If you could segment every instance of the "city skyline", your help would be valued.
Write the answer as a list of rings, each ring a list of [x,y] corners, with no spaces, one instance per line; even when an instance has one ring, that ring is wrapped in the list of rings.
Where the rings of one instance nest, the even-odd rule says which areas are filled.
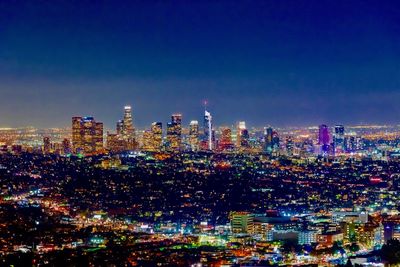
[[[333,129],[335,127],[342,124],[353,127],[362,126],[395,126],[399,123],[371,122],[363,122],[363,121],[351,123],[342,123],[342,121],[338,121],[330,123],[327,123],[323,121],[316,121],[304,124],[289,124],[281,123],[273,124],[266,121],[264,124],[256,124],[248,123],[249,120],[234,119],[226,122],[221,122],[216,125],[213,122],[213,128],[235,127],[239,122],[246,122],[249,126],[249,128],[260,128],[273,126],[284,129],[287,128],[302,128],[317,127],[322,124],[327,124],[328,127]],[[139,119],[143,124],[138,125],[134,119],[133,121],[137,130],[141,131],[145,130],[154,123],[159,121],[162,122],[167,123],[171,115],[178,114],[182,115],[182,128],[189,128],[192,121],[197,121],[204,117],[204,106],[202,111],[200,108],[200,113],[192,117],[187,117],[183,112],[173,112],[164,114],[162,119],[156,119],[152,121],[142,122],[144,121]],[[65,123],[59,121],[49,125],[36,125],[31,123],[18,125],[19,124],[8,124],[0,125],[0,128],[6,129],[9,128],[27,128],[31,127],[39,129],[66,128],[70,128],[70,121],[71,115],[64,115],[69,117]],[[115,123],[119,121],[120,114],[117,114],[116,118],[113,118],[105,123],[103,119],[99,119],[104,123],[104,128],[110,130],[115,128]],[[78,116],[79,117],[99,117],[93,115],[95,112],[80,113],[74,112],[72,117]],[[127,106],[131,108],[131,104],[127,104],[117,109],[117,113],[127,107]],[[110,113],[116,113],[114,110]],[[137,115],[135,112],[135,120]]]
[[[137,114],[136,124],[142,128],[152,121],[167,121],[169,114],[177,112],[184,114],[184,118],[201,120],[202,101],[208,98],[217,126],[245,119],[250,125],[270,124],[279,126],[296,125],[379,123],[395,123],[399,121],[400,107],[396,104],[400,101],[398,66],[399,59],[398,34],[400,25],[396,11],[400,6],[396,3],[377,3],[373,1],[320,1],[294,2],[288,5],[273,1],[231,2],[210,3],[202,2],[157,2],[145,3],[133,1],[122,5],[110,2],[101,4],[61,2],[33,5],[28,2],[11,3],[5,1],[0,4],[0,93],[0,126],[17,126],[58,127],[68,125],[69,117],[80,114],[88,114],[100,119],[110,126],[119,115],[117,107],[130,103]]]

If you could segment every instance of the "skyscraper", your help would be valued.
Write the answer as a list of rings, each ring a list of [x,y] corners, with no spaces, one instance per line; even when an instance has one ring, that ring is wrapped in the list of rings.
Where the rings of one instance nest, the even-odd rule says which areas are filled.
[[[232,136],[232,132],[231,128],[227,127],[223,127],[222,129],[221,127],[221,134],[219,142],[219,149],[222,150],[229,150],[233,148]]]
[[[237,148],[240,148],[241,146],[242,140],[242,136],[243,130],[246,130],[246,126],[245,121],[239,121],[237,125],[236,140],[236,144]]]
[[[153,142],[153,135],[151,130],[145,130],[143,134],[143,139],[142,137],[143,143],[142,149],[145,151],[154,151]]]
[[[72,142],[73,148],[75,153],[82,153],[86,155],[91,155],[101,153],[103,152],[103,123],[96,122],[93,117],[72,117]]]
[[[272,133],[272,151],[276,156],[277,154],[278,152],[279,154],[280,146],[280,140],[278,132],[274,130]]]
[[[243,129],[241,130],[240,139],[240,147],[243,148],[249,148],[250,144],[249,146],[249,141],[250,137],[249,133],[247,129]]]
[[[73,153],[78,153],[79,151],[77,150],[83,149],[82,129],[82,117],[73,117],[72,120],[72,141]]]
[[[122,122],[122,134],[124,138],[129,139],[134,139],[135,130],[133,125],[132,112],[131,106],[125,106],[124,109],[124,118]]]
[[[117,135],[122,135],[123,129],[123,120],[119,120],[117,123],[116,128]]]
[[[213,148],[213,141],[212,134],[213,136],[212,125],[212,117],[210,112],[206,110],[205,109],[204,118],[204,132],[205,140],[207,143],[208,150],[210,150],[210,152]]]
[[[94,139],[95,145],[95,153],[102,153],[104,148],[103,133],[103,129],[104,127],[102,122],[96,122],[95,125],[95,141]]]
[[[125,140],[121,139],[119,135],[115,133],[109,133],[108,131],[107,136],[107,148],[110,152],[115,153],[119,153],[124,151],[127,149]]]
[[[329,154],[329,150],[330,148],[329,144],[330,140],[329,130],[328,126],[323,124],[324,125],[320,125],[319,128],[318,143],[320,147],[320,151],[321,155],[326,156]]]
[[[138,145],[136,138],[135,129],[133,125],[132,110],[131,106],[124,106],[124,114],[123,119],[118,121],[116,125],[116,133],[107,133],[107,147],[110,151],[115,152],[119,152],[136,149]]]
[[[168,149],[171,151],[179,151],[181,147],[182,137],[182,115],[180,114],[174,114],[171,116],[171,120],[172,121],[167,124],[167,135]]]
[[[193,119],[190,123],[189,128],[189,143],[191,151],[197,151],[199,148],[199,125],[198,121],[194,120]]]
[[[62,146],[63,154],[66,155],[71,154],[72,152],[71,147],[70,140],[65,138],[62,142]]]
[[[160,122],[153,122],[151,126],[152,138],[152,145],[154,150],[156,151],[160,151],[162,147],[162,123]]]
[[[182,114],[176,113],[174,114],[172,114],[171,117],[171,122],[175,123],[179,126],[180,126],[179,130],[181,131],[182,119]]]
[[[270,127],[264,127],[264,141],[265,143],[264,150],[267,154],[271,154],[273,149],[273,129]]]
[[[288,156],[292,156],[293,154],[294,144],[292,136],[287,136],[286,139],[286,153]]]
[[[344,136],[345,130],[343,125],[336,125],[334,128],[335,133],[334,136],[333,141],[335,153],[337,153],[344,152],[345,148],[345,140]]]

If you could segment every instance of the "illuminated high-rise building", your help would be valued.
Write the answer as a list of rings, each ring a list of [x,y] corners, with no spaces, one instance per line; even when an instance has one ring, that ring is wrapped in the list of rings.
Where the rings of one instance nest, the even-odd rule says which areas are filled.
[[[95,141],[94,139],[95,145],[95,153],[99,153],[103,152],[104,147],[103,134],[103,130],[104,126],[103,123],[99,122],[96,122],[95,125]]]
[[[118,121],[116,125],[116,134],[108,133],[107,142],[107,148],[111,151],[115,152],[119,152],[136,149],[138,145],[136,138],[135,129],[133,124],[132,111],[131,106],[124,106],[124,115],[123,119]]]
[[[232,132],[231,128],[227,127],[222,127],[221,130],[221,134],[219,142],[219,148],[222,150],[229,150],[233,148],[232,136]]]
[[[50,137],[47,136],[43,138],[43,153],[45,154],[49,154],[51,151],[51,146]]]
[[[245,129],[246,131],[246,126],[245,121],[239,121],[237,125],[236,140],[236,144],[237,148],[240,148],[242,143],[242,134]]]
[[[272,134],[272,151],[275,155],[279,152],[280,148],[280,140],[278,132],[274,130]]]
[[[117,123],[116,128],[117,135],[122,135],[123,129],[123,120],[119,120]]]
[[[82,117],[73,117],[72,120],[72,140],[73,152],[76,153],[83,149],[83,141],[82,134],[83,136],[82,129]]]
[[[119,153],[124,151],[127,149],[126,142],[126,141],[120,138],[118,134],[114,133],[109,133],[108,131],[107,136],[107,142],[106,146],[109,151],[113,153]]]
[[[168,122],[166,128],[166,141],[167,141],[166,145],[168,150],[172,150],[172,143],[174,142],[175,136],[175,124],[172,122]]]
[[[126,149],[131,150],[135,149],[137,146],[137,142],[135,134],[135,129],[133,125],[132,113],[132,109],[131,106],[125,106],[124,109],[124,117],[122,121],[122,125],[120,137],[121,138],[126,142]]]
[[[265,142],[264,150],[267,154],[271,154],[273,150],[273,129],[270,127],[264,127],[264,144]]]
[[[345,137],[344,139],[345,130],[343,125],[336,125],[334,128],[335,133],[334,134],[333,141],[335,152],[336,153],[344,152],[345,148]]]
[[[101,153],[103,152],[103,123],[96,122],[93,117],[72,117],[72,141],[73,149],[75,153],[81,153],[87,155],[91,155]]]
[[[145,151],[154,151],[153,142],[153,135],[151,130],[145,130],[143,134],[143,139],[142,137],[143,144],[142,149]]]
[[[288,156],[292,156],[293,155],[294,145],[294,144],[292,136],[287,136],[286,139],[286,153]]]
[[[124,118],[122,122],[122,134],[124,138],[128,139],[132,139],[134,138],[135,130],[133,125],[132,112],[131,106],[125,106],[124,109]]]
[[[249,143],[250,136],[248,131],[247,129],[243,129],[241,130],[240,139],[240,147],[243,148],[249,148],[250,144]]]
[[[321,155],[326,156],[329,154],[330,144],[329,146],[330,139],[329,130],[328,126],[323,124],[319,126],[318,144],[320,147],[320,151]]]
[[[182,115],[180,114],[174,114],[171,116],[171,120],[172,121],[167,124],[167,135],[168,149],[171,151],[178,151],[181,149],[182,137]]]
[[[62,143],[60,143],[56,142],[56,143],[51,144],[51,153],[53,153],[59,155],[64,155],[64,153],[62,147]]]
[[[349,153],[354,152],[357,150],[356,139],[356,134],[354,133],[350,133],[349,135],[348,133],[344,139],[344,147],[345,151]]]
[[[162,123],[160,122],[153,122],[151,126],[152,140],[152,146],[155,151],[160,151],[162,147]]]
[[[253,234],[254,230],[254,214],[252,214],[248,212],[231,212],[230,217],[231,225],[231,229],[234,234]]]
[[[280,139],[277,131],[276,131],[271,127],[264,127],[264,152],[271,155],[272,154],[277,155],[280,149]]]
[[[62,142],[62,150],[64,155],[67,155],[72,153],[72,151],[70,141],[69,139],[65,138]]]
[[[190,123],[189,128],[189,143],[191,151],[195,151],[199,150],[199,125],[198,121],[194,120],[193,119]]]
[[[210,150],[210,152],[213,148],[213,138],[212,121],[212,117],[210,112],[206,110],[205,109],[204,118],[204,126],[203,124],[204,130],[204,134],[205,140],[207,143],[208,150]]]

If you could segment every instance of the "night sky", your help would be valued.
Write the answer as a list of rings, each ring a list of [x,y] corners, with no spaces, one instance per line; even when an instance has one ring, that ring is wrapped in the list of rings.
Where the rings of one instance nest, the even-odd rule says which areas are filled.
[[[320,0],[234,1],[140,1],[22,1],[0,0],[0,126],[22,126],[31,125],[39,127],[68,126],[73,115],[91,115],[111,128],[122,115],[124,104],[131,104],[134,112],[134,123],[140,127],[148,126],[153,121],[167,122],[172,112],[182,112],[185,124],[192,119],[201,120],[203,99],[208,99],[210,109],[217,125],[231,125],[240,120],[245,120],[249,126],[275,125],[274,126],[331,124],[386,123],[400,123],[400,1],[324,1]]]

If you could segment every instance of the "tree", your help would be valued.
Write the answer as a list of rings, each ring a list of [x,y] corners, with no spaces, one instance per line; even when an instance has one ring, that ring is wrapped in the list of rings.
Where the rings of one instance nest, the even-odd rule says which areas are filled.
[[[400,241],[395,239],[394,239],[387,241],[387,242],[384,246],[383,244],[380,254],[383,260],[390,264],[399,264],[400,262]]]
[[[345,266],[346,267],[353,267],[353,266],[350,259],[349,258]]]
[[[356,252],[360,250],[360,248],[358,244],[356,243],[352,243],[349,248],[351,252]]]

